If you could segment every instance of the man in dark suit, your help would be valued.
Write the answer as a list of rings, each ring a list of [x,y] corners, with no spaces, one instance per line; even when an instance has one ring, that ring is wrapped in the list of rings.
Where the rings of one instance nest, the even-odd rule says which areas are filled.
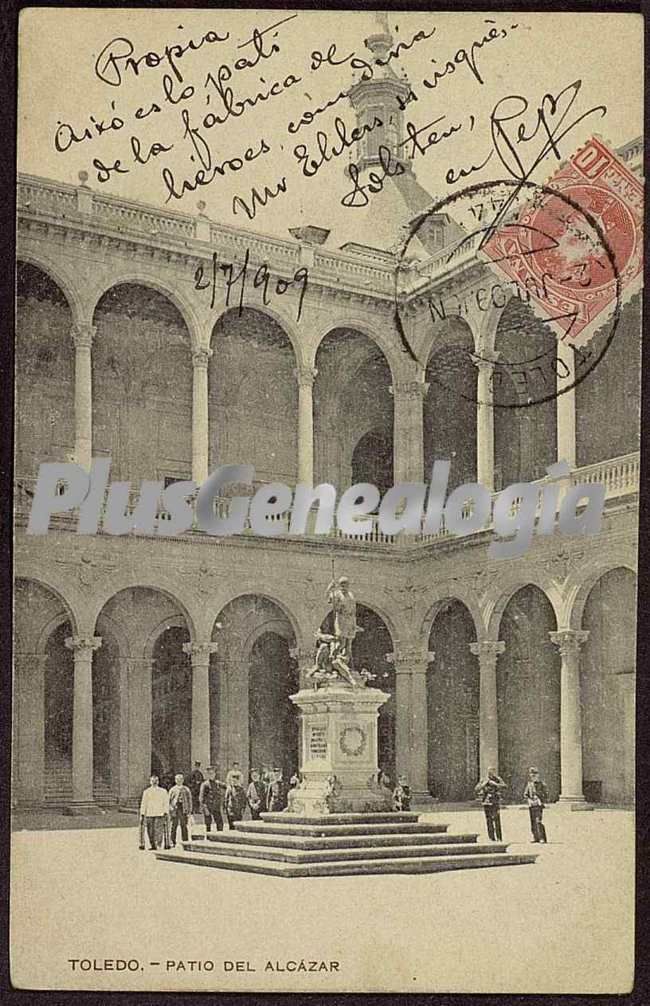
[[[201,761],[195,761],[193,770],[190,777],[189,786],[192,796],[192,809],[193,813],[198,813],[200,809],[199,806],[199,797],[201,785],[204,781],[204,775],[201,769]]]
[[[208,778],[201,783],[199,794],[199,808],[204,818],[206,833],[211,831],[213,820],[217,831],[222,831],[224,826],[222,812],[224,784],[215,779],[215,769],[209,765],[206,770]]]
[[[486,778],[480,781],[475,788],[475,792],[482,803],[486,821],[488,836],[491,841],[502,841],[502,835],[500,815],[501,791],[506,788],[506,784],[497,774],[495,768],[488,766]]]
[[[535,843],[542,842],[546,845],[547,839],[545,827],[542,821],[544,808],[548,800],[548,791],[546,785],[541,779],[537,768],[531,767],[529,771],[528,781],[524,790],[523,797],[528,804],[532,837],[531,841]]]

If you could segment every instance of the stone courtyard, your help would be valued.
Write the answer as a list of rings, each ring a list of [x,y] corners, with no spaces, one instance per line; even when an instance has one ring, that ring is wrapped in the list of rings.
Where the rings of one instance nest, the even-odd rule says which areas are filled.
[[[140,852],[135,816],[131,826],[86,829],[79,820],[70,830],[19,830],[12,839],[12,981],[17,987],[96,990],[259,991],[417,991],[422,992],[623,993],[631,988],[633,963],[634,855],[634,817],[631,812],[601,809],[578,814],[553,805],[546,812],[548,846],[530,846],[526,810],[514,805],[503,811],[503,832],[512,852],[540,850],[536,864],[435,875],[284,879],[158,862],[150,851]],[[486,831],[480,809],[438,809],[422,820],[449,823],[449,832],[476,831],[482,840]],[[140,970],[102,970],[105,961],[125,960]],[[319,970],[308,970],[310,962],[318,962]],[[105,817],[116,824],[118,814]]]

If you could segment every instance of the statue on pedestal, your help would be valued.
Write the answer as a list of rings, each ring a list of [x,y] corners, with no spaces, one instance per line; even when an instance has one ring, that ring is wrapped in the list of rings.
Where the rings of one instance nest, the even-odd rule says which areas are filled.
[[[341,576],[338,581],[332,580],[327,589],[327,599],[331,603],[334,614],[334,635],[341,642],[343,652],[349,665],[353,667],[352,654],[352,643],[356,635],[363,630],[356,623],[356,601],[349,588],[349,577]]]

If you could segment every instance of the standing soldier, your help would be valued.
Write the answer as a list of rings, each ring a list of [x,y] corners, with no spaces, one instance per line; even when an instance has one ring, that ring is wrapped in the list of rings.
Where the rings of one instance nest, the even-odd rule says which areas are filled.
[[[256,770],[251,770],[251,781],[248,787],[247,794],[247,800],[251,813],[252,820],[258,820],[264,807],[264,802],[265,792],[260,780],[260,773]]]
[[[506,784],[497,774],[495,768],[488,766],[486,779],[480,781],[475,788],[475,792],[482,803],[487,825],[488,836],[491,841],[502,841],[502,835],[500,815],[501,791],[506,788]]]
[[[548,800],[548,791],[546,785],[541,779],[537,768],[531,767],[529,771],[529,777],[523,795],[524,799],[528,804],[532,837],[531,842],[547,844],[546,830],[542,820],[544,808]]]

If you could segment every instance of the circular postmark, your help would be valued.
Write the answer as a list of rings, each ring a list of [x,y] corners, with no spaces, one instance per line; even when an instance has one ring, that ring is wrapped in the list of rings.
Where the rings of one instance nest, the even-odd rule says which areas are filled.
[[[427,372],[427,379],[471,402],[509,409],[542,404],[576,388],[599,364],[616,335],[622,304],[622,276],[634,251],[634,228],[624,201],[609,190],[570,180],[565,186],[509,179],[473,185],[444,198],[414,220],[399,252],[395,278],[395,323],[404,348],[418,365],[427,367],[429,360],[419,360],[406,334],[403,317],[405,303],[425,302],[433,329],[431,357],[444,348],[444,363]],[[414,283],[413,254],[416,238],[430,251],[436,221],[449,217],[459,233],[448,252],[443,249],[428,270],[426,262]],[[476,347],[472,337],[458,337],[458,320],[484,326],[487,334]],[[487,382],[458,379],[470,365],[487,374]]]

